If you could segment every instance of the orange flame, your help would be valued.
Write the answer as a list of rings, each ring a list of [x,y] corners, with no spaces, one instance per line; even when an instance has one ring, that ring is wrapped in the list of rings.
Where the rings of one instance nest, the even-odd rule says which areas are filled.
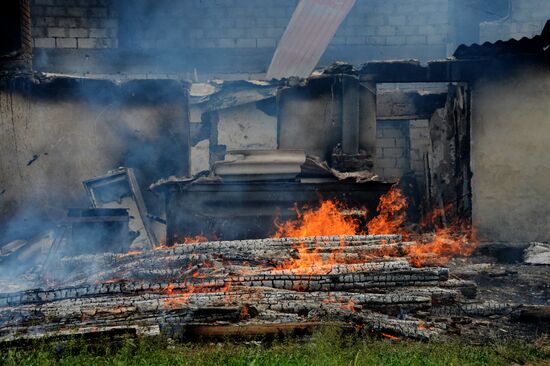
[[[169,284],[166,289],[165,294],[169,296],[164,302],[164,307],[167,309],[175,309],[184,305],[188,303],[190,297],[195,291],[195,287],[192,285],[186,285],[185,290],[180,290],[176,292],[174,291],[175,287],[174,284]]]
[[[428,264],[444,264],[454,257],[473,255],[477,241],[472,228],[458,220],[449,224],[445,227],[441,227],[445,217],[452,207],[441,209],[435,209],[425,217],[419,228],[425,230],[429,229],[434,231],[429,240],[424,236],[406,249],[412,265],[421,266]],[[307,210],[302,213],[297,210],[298,219],[288,221],[282,224],[277,224],[278,229],[274,237],[302,237],[348,235],[359,235],[364,234],[357,220],[343,214],[346,206],[342,203],[330,200],[324,200],[318,209]],[[405,230],[407,201],[397,186],[393,186],[389,192],[381,197],[377,210],[377,215],[367,223],[368,234],[401,234],[407,241],[412,237],[418,238],[419,234]],[[300,274],[318,274],[331,270],[333,265],[337,263],[338,254],[344,249],[342,243],[341,247],[333,251],[328,259],[324,260],[319,254],[318,246],[311,250],[305,243],[301,243],[294,248],[297,252],[297,257],[288,261],[276,269],[291,269]],[[395,252],[382,245],[376,255],[381,256],[394,256]]]
[[[386,338],[393,340],[399,341],[400,339],[401,338],[385,333],[380,333],[380,335]]]
[[[193,244],[203,242],[207,242],[208,240],[208,239],[205,235],[201,234],[195,236],[185,237],[183,240],[183,244]]]
[[[274,236],[275,238],[288,237],[303,237],[320,236],[343,235],[355,235],[359,230],[359,225],[353,218],[343,215],[342,212],[345,208],[344,204],[329,200],[321,201],[321,205],[319,208],[306,211],[302,214],[297,208],[298,220],[290,220],[282,224],[277,224],[278,229]]]
[[[388,193],[381,197],[377,209],[378,215],[371,220],[367,225],[369,234],[403,234],[403,230],[402,227],[406,220],[406,209],[408,205],[407,201],[397,186],[393,186]]]
[[[335,235],[354,235],[360,231],[358,222],[349,216],[344,215],[342,212],[346,208],[343,204],[330,200],[321,201],[321,206],[317,209],[308,210],[303,213],[296,209],[298,217],[296,220],[290,220],[281,224],[277,224],[278,229],[274,236],[275,238],[288,237],[334,236]],[[311,275],[317,273],[322,269],[323,271],[330,272],[334,264],[336,264],[336,257],[338,250],[333,251],[329,257],[325,260],[319,255],[317,246],[312,250],[304,243],[300,243],[293,248],[297,251],[297,258],[294,258],[275,269],[292,269],[298,274]]]

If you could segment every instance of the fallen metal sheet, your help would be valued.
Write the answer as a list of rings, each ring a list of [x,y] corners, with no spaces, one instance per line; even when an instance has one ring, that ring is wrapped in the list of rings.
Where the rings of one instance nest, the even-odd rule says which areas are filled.
[[[203,112],[224,109],[234,107],[241,105],[264,100],[276,96],[278,88],[281,86],[279,82],[273,83],[269,82],[249,81],[229,81],[221,84],[215,84],[215,87],[211,88],[211,93],[198,94],[191,97],[190,103],[199,107]]]
[[[223,180],[245,181],[286,180],[293,180],[297,175],[301,173],[301,166],[306,160],[306,156],[304,150],[238,150],[228,152],[224,161],[216,162],[213,167],[213,171],[215,175],[222,177]]]
[[[152,227],[140,189],[132,169],[128,168],[121,168],[117,170],[111,171],[106,175],[87,180],[83,182],[84,186],[94,208],[127,208],[130,215],[129,229],[137,234],[136,238],[132,242],[133,245],[144,245],[152,249],[158,242]]]
[[[320,59],[340,25],[354,5],[356,0],[301,0],[298,5],[279,43],[267,73],[266,79],[280,79],[294,76],[303,78],[307,78],[317,65]]]

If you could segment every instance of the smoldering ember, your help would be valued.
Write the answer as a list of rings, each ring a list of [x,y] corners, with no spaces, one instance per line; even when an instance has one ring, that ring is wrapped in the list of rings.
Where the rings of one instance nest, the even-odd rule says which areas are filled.
[[[328,324],[363,336],[394,340],[444,341],[453,338],[476,344],[505,339],[534,340],[548,335],[550,320],[550,164],[547,157],[550,132],[550,2],[543,0],[230,0],[208,1],[8,0],[0,4],[0,343],[5,345],[28,341],[116,334],[131,337],[161,336],[192,341],[229,337],[248,339],[284,335],[307,335]]]

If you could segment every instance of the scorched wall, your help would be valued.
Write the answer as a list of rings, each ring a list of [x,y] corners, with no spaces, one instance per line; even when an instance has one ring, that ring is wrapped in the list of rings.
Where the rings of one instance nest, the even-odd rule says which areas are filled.
[[[486,240],[519,241],[546,241],[550,236],[550,163],[548,157],[548,148],[550,132],[550,72],[543,73],[534,71],[519,74],[504,80],[482,80],[475,85],[473,95],[471,160],[473,175],[472,185],[473,197],[473,223],[478,228],[480,238]]]
[[[156,180],[171,175],[187,175],[189,167],[187,85],[172,81],[136,81],[118,85],[108,81],[64,78],[57,78],[37,80],[24,77],[0,79],[0,182],[0,223],[10,224],[2,227],[7,232],[0,232],[0,237],[7,239],[13,230],[27,235],[35,224],[63,218],[68,207],[86,207],[90,205],[82,185],[82,180],[105,174],[109,170],[122,166],[135,167],[143,191]],[[160,200],[148,200],[153,204]],[[157,211],[151,204],[150,209]]]

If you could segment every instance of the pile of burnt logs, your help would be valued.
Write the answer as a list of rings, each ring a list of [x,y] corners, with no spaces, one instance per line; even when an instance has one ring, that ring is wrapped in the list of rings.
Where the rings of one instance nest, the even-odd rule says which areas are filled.
[[[42,337],[127,330],[142,334],[188,335],[265,334],[308,329],[326,323],[335,323],[389,336],[428,339],[446,334],[449,330],[448,317],[479,315],[486,316],[509,311],[511,305],[475,303],[476,286],[473,282],[450,278],[448,269],[434,266],[417,268],[410,265],[406,253],[407,244],[397,235],[374,235],[225,241],[185,244],[138,253],[90,255],[63,258],[51,263],[44,269],[41,289],[0,295],[0,341]]]

